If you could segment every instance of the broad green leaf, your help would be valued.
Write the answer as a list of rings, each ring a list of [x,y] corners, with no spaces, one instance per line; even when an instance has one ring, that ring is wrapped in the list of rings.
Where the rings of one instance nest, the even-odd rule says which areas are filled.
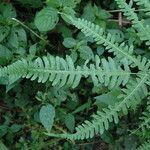
[[[0,26],[0,42],[2,42],[7,36],[9,34],[10,28],[6,26]]]
[[[94,60],[92,59],[94,59],[94,55],[91,48],[88,46],[80,46],[79,50],[80,54],[80,57],[85,60],[90,59]]]
[[[82,111],[86,109],[89,109],[91,105],[91,100],[89,100],[84,104],[75,109],[76,110],[71,113],[74,114]]]
[[[73,62],[76,62],[78,58],[78,55],[76,51],[71,51],[70,57],[72,58]]]
[[[113,89],[112,91],[105,94],[100,95],[93,98],[96,100],[95,104],[98,105],[104,103],[102,104],[109,105],[114,105],[116,101],[117,97],[117,96],[121,94],[121,91],[118,87],[117,89]]]
[[[69,37],[72,36],[72,32],[69,28],[62,24],[58,24],[57,27],[57,29],[56,30],[62,34],[63,38]]]
[[[14,8],[11,3],[1,3],[0,6],[0,12],[4,18],[15,18],[16,16],[16,12]]]
[[[6,62],[12,58],[12,54],[10,50],[6,47],[0,44],[0,64],[6,63]]]
[[[47,131],[47,132],[51,132],[50,131],[53,125],[55,114],[55,108],[50,104],[43,106],[42,107],[40,110],[40,120],[42,124]]]
[[[95,16],[92,5],[90,4],[92,3],[89,3],[85,6],[84,11],[82,17],[83,18],[89,21],[94,22],[95,18]]]
[[[18,49],[19,45],[19,41],[18,36],[15,32],[15,31],[12,27],[10,35],[8,38],[8,42],[10,45],[11,46],[14,48]]]
[[[76,5],[75,0],[46,0],[47,5],[57,8],[58,7],[67,7],[65,6],[69,7],[72,7],[73,9]]]
[[[61,6],[61,1],[59,0],[46,0],[46,4],[49,6],[56,8]]]
[[[107,11],[101,8],[96,6],[95,4],[94,7],[93,7],[95,15],[101,20],[105,20],[111,17],[111,14]]]
[[[73,115],[72,114],[68,114],[67,116],[66,114],[65,121],[66,126],[72,133],[74,131],[75,123],[75,119]]]
[[[33,44],[35,45],[31,45],[29,49],[29,54],[34,57],[36,53],[37,49],[37,44]]]
[[[116,96],[115,98],[111,93],[106,93],[108,94],[103,94],[99,96],[97,96],[95,97],[96,101],[96,104],[98,104],[101,103],[99,104],[103,103],[107,105],[114,105],[116,100]]]
[[[64,14],[67,14],[73,17],[75,17],[75,13],[76,13],[73,8],[69,7],[64,7],[62,11]],[[65,22],[71,24],[71,21],[66,17],[67,16],[62,14],[61,16]]]
[[[21,130],[22,126],[18,124],[13,124],[11,127],[11,131],[14,133],[19,132],[17,131]]]
[[[99,46],[97,48],[97,54],[100,56],[103,54],[105,49],[103,48],[105,47]]]
[[[15,27],[11,29],[11,33],[8,39],[8,43],[14,48],[18,50],[19,50],[19,47],[22,46],[26,46],[27,42],[27,38],[26,33],[24,29],[20,27]]]
[[[6,135],[7,133],[8,126],[6,125],[0,125],[0,138]]]
[[[1,140],[0,142],[0,150],[8,150],[8,149],[2,142]]]
[[[8,78],[6,77],[0,77],[0,84],[3,85],[7,85],[8,83]]]
[[[75,39],[71,38],[67,37],[69,38],[65,38],[63,42],[63,45],[67,48],[73,48],[77,43]]]
[[[55,27],[59,20],[57,12],[54,8],[50,7],[46,7],[44,8],[39,12],[37,14],[35,18],[35,22],[34,20],[35,25],[38,29],[39,31],[44,32],[51,30]]]

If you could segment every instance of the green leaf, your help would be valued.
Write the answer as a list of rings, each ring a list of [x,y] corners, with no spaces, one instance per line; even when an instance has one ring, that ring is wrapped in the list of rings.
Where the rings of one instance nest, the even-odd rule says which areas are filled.
[[[94,22],[95,18],[95,16],[92,5],[90,4],[92,3],[89,3],[85,6],[84,11],[82,17],[83,18],[89,21]]]
[[[118,95],[121,94],[121,91],[118,87],[117,89],[113,89],[112,91],[105,94],[100,95],[93,98],[96,100],[95,104],[98,105],[104,103],[102,104],[109,105],[114,105],[116,101]]]
[[[40,120],[42,124],[47,131],[47,132],[51,132],[50,131],[53,125],[55,114],[55,109],[51,104],[47,104],[49,105],[43,106],[42,107],[40,110]]]
[[[100,46],[99,46],[97,48],[97,53],[100,57],[104,52],[105,50],[104,47]]]
[[[85,60],[90,59],[94,60],[92,59],[94,59],[94,55],[91,48],[88,46],[81,46],[79,47],[80,57]]]
[[[72,114],[68,114],[65,118],[65,123],[67,128],[72,132],[74,131],[75,123],[75,119],[73,115]]]
[[[46,4],[49,6],[53,7],[54,8],[60,7],[61,5],[61,1],[59,0],[46,0]]]
[[[74,114],[75,114],[82,111],[86,109],[89,109],[91,105],[91,100],[89,100],[84,104],[75,109],[76,110],[71,113]]]
[[[35,45],[31,45],[29,49],[29,53],[31,57],[34,57],[36,53],[37,49],[37,44],[33,44]]]
[[[27,42],[27,38],[26,33],[24,29],[20,27],[15,27],[11,29],[11,33],[8,39],[8,43],[14,48],[17,50],[19,50],[19,47],[22,46],[26,46]]]
[[[75,15],[76,13],[73,8],[69,7],[64,7],[62,11],[64,14],[67,14],[75,18]],[[63,20],[67,23],[71,24],[70,20],[66,17],[67,16],[62,14],[61,16]]]
[[[100,102],[100,104],[101,106],[103,102],[104,104],[109,105],[114,105],[116,100],[116,98],[110,93],[106,93],[108,94],[103,94],[99,96],[97,96],[95,97],[96,101],[97,102],[95,102],[97,106]]]
[[[0,138],[7,134],[7,132],[8,126],[6,125],[0,125]]]
[[[46,0],[47,5],[57,8],[58,7],[62,7],[67,6],[68,7],[72,7],[72,8],[76,6],[75,1],[76,0]]]
[[[69,37],[72,36],[72,32],[69,28],[62,24],[58,24],[56,28],[56,30],[62,34],[63,38]]]
[[[0,42],[1,42],[8,36],[10,28],[6,26],[0,26]]]
[[[18,124],[13,124],[11,127],[11,131],[14,133],[19,132],[17,131],[21,130],[22,126]]]
[[[0,142],[0,150],[8,150],[8,149],[2,142],[1,140]]]
[[[16,12],[14,8],[11,3],[1,3],[0,6],[0,11],[3,17],[6,18],[15,18],[16,16]]]
[[[101,8],[96,6],[95,4],[93,10],[94,8],[94,11],[95,15],[99,18],[97,19],[104,20],[105,20],[111,17],[111,14],[107,11],[103,9],[101,9]]]
[[[77,43],[75,39],[71,38],[67,37],[69,38],[65,38],[63,42],[63,44],[66,48],[70,48],[74,47]]]
[[[0,64],[6,63],[6,62],[12,58],[12,54],[10,50],[6,47],[0,44]]]
[[[39,12],[37,14],[35,18],[35,22],[34,22],[36,27],[37,27],[39,31],[44,32],[51,30],[55,27],[59,20],[58,14],[56,10],[54,8],[50,7],[46,7],[44,8]]]

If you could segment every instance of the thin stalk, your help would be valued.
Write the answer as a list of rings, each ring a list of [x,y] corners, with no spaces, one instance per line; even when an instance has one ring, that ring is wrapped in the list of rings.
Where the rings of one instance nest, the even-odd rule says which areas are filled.
[[[41,40],[43,41],[49,46],[54,49],[55,49],[55,47],[49,43],[49,42],[39,35],[34,31],[22,22],[19,20],[15,18],[11,18],[12,20],[18,23],[28,30],[37,37]]]

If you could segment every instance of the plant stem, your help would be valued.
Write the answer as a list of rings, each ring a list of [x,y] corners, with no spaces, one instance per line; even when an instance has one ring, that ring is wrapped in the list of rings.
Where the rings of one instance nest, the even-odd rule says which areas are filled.
[[[28,30],[37,37],[41,40],[43,41],[49,46],[54,49],[56,48],[52,45],[42,37],[39,35],[34,31],[22,22],[19,20],[15,18],[12,18],[12,20],[18,23]]]

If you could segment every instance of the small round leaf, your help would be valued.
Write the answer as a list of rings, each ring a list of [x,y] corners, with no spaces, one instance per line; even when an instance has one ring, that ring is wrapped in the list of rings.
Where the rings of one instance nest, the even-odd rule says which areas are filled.
[[[45,106],[42,106],[41,110],[40,108],[40,120],[45,129],[46,129],[49,133],[51,129],[53,124],[55,115],[55,111],[54,107],[50,104],[49,104]]]
[[[35,24],[39,31],[44,32],[48,31],[54,28],[58,22],[59,20],[58,14],[56,10],[50,7],[46,7],[39,12],[37,14],[35,18]]]

